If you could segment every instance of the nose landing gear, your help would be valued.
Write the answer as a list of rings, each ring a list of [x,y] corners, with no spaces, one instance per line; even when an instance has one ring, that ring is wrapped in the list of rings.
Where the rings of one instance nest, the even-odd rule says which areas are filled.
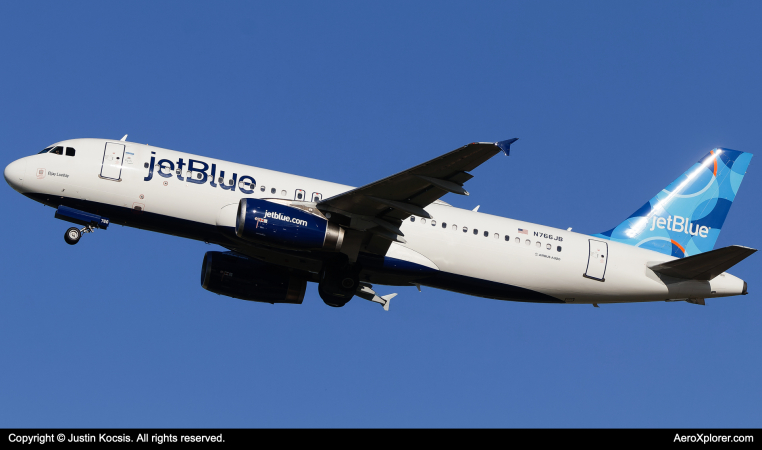
[[[70,245],[74,245],[78,243],[81,238],[82,234],[86,233],[90,233],[94,231],[94,226],[89,225],[81,229],[74,227],[69,228],[65,233],[64,238],[66,243]]]
[[[85,227],[80,229],[73,227],[68,229],[64,236],[65,242],[70,245],[74,245],[80,240],[83,233],[91,233],[97,228],[106,230],[110,222],[108,218],[102,216],[71,208],[60,204],[55,214],[56,218],[83,226]]]

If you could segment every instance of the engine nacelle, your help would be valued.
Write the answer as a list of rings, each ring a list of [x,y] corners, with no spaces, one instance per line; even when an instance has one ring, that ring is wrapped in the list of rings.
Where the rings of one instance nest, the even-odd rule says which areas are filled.
[[[215,293],[240,299],[259,302],[301,304],[305,295],[307,280],[293,275],[284,269],[241,255],[231,252],[207,252],[203,260],[201,276],[201,283],[203,288]]]
[[[336,224],[332,223],[321,217],[289,206],[258,199],[245,198],[240,200],[236,221],[236,235],[240,238],[248,241],[269,243],[295,249],[320,249],[332,251],[340,250],[344,235],[344,230]]]

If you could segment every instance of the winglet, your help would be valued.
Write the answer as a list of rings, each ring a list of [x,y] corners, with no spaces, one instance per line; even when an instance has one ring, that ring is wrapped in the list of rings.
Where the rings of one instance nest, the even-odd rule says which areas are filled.
[[[496,142],[495,145],[499,147],[506,155],[507,156],[509,156],[510,152],[510,145],[519,139],[517,138],[512,138],[512,139]]]

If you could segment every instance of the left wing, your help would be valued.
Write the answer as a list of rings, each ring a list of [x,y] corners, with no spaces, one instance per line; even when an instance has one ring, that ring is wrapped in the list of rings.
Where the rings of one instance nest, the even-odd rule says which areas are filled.
[[[508,155],[510,150],[510,146],[517,138],[493,143],[472,143],[412,168],[380,180],[321,201],[317,205],[318,209],[335,221],[351,229],[362,232],[366,231],[390,241],[404,242],[403,235],[399,228],[403,220],[412,215],[431,218],[424,208],[449,192],[468,195],[462,184],[474,177],[468,173],[501,151]]]

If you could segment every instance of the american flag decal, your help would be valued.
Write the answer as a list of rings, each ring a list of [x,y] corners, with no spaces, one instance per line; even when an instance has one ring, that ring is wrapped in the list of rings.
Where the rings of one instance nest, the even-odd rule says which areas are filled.
[[[528,231],[527,229],[523,229],[519,228],[518,231],[519,234],[527,234],[528,236]]]

